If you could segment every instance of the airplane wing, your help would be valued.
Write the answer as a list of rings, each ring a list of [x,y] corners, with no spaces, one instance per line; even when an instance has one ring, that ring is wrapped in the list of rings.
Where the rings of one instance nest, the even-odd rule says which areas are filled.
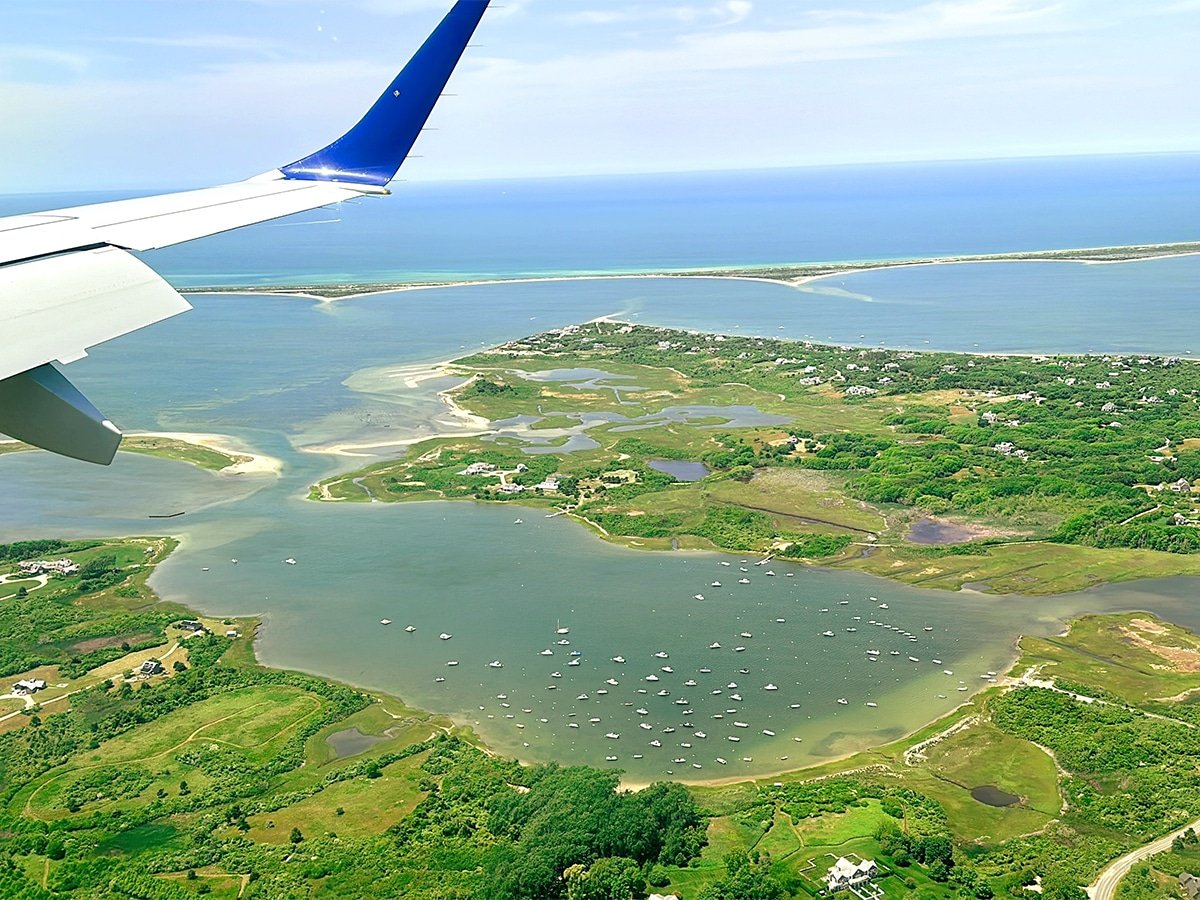
[[[83,358],[88,348],[191,309],[185,299],[160,276],[129,252],[151,250],[364,196],[388,194],[387,186],[407,157],[491,0],[460,0],[355,127],[323,149],[271,172],[240,182],[205,189],[0,218],[0,378],[0,432],[63,455],[100,464],[111,463],[122,435],[68,380],[55,365]]]

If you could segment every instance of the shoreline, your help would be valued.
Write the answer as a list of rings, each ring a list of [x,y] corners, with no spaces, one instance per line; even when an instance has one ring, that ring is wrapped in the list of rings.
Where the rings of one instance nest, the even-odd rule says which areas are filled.
[[[227,455],[236,460],[233,464],[217,471],[220,475],[268,475],[279,476],[283,469],[283,462],[278,458],[248,450],[231,435],[211,433],[181,432],[134,432],[123,435],[128,438],[144,438],[172,440],[212,450]]]
[[[552,283],[565,281],[710,278],[761,282],[796,288],[809,283],[834,276],[894,268],[906,268],[938,265],[1004,262],[1071,262],[1090,265],[1142,262],[1175,257],[1200,255],[1200,242],[1173,242],[1168,243],[994,253],[817,263],[799,263],[671,270],[650,270],[626,272],[602,272],[483,278],[462,277],[438,281],[220,286],[181,287],[180,293],[209,294],[225,293],[252,296],[289,296],[329,303],[391,293],[504,284]]]

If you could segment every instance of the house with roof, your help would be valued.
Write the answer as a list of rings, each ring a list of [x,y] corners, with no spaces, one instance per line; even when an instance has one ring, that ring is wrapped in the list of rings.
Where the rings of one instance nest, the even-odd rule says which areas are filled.
[[[857,887],[868,882],[878,874],[878,865],[872,860],[864,860],[860,859],[858,863],[854,863],[844,857],[840,857],[829,869],[825,879],[826,886],[832,893]]]
[[[136,670],[137,674],[143,676],[151,676],[161,674],[165,671],[160,661],[154,658],[149,658],[142,663]]]
[[[43,679],[24,679],[14,683],[13,690],[13,694],[21,694],[30,695],[46,688],[47,684]]]
[[[1179,884],[1185,895],[1190,900],[1200,900],[1200,878],[1185,872],[1180,874],[1179,879]]]

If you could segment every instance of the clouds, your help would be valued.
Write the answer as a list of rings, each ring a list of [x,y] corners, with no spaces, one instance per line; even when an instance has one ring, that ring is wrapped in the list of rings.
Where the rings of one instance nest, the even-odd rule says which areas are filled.
[[[1200,78],[1200,0],[923,0],[496,0],[451,86],[405,175],[417,179],[715,168],[1114,150],[1200,149],[1200,122],[1179,114],[1176,101]],[[7,0],[5,41],[0,46],[0,111],[10,150],[1,178],[10,190],[95,185],[169,185],[233,179],[299,157],[350,126],[451,5],[449,0],[210,0],[202,5],[169,2],[97,4],[83,0]]]
[[[749,0],[726,0],[722,2],[700,5],[670,5],[648,4],[619,6],[610,8],[582,10],[561,14],[561,18],[568,23],[587,25],[623,25],[653,22],[670,22],[685,26],[714,26],[723,27],[737,24],[746,19],[753,11],[753,3]]]

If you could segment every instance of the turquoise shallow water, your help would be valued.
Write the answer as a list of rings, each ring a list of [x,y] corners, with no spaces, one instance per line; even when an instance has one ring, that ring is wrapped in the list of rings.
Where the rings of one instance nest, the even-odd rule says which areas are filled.
[[[185,545],[154,577],[160,593],[217,614],[265,614],[259,652],[268,664],[299,668],[389,691],[472,724],[499,750],[529,760],[558,759],[621,767],[633,780],[763,773],[826,759],[901,735],[954,706],[1008,661],[1017,634],[1054,632],[1068,616],[1087,610],[1147,608],[1200,627],[1192,580],[1138,584],[1058,598],[1006,599],[919,591],[865,576],[746,561],[714,554],[638,552],[604,544],[573,523],[510,507],[440,504],[335,506],[302,500],[309,483],[363,461],[308,451],[336,442],[369,443],[423,436],[446,426],[436,381],[409,388],[390,371],[602,314],[697,328],[900,345],[1037,351],[1107,349],[1183,352],[1196,342],[1187,328],[1200,259],[1086,268],[1056,263],[1002,266],[1003,292],[992,290],[995,266],[898,270],[847,277],[845,289],[871,302],[748,282],[649,280],[488,286],[378,296],[329,306],[284,298],[197,297],[195,312],[104,347],[70,369],[75,381],[124,427],[229,432],[284,461],[283,477],[224,477],[153,459],[125,456],[105,471],[38,453],[0,457],[7,502],[0,506],[0,536],[178,532]],[[917,636],[914,644],[872,618]],[[147,519],[184,509],[177,520]],[[997,302],[1017,313],[997,316]]]

